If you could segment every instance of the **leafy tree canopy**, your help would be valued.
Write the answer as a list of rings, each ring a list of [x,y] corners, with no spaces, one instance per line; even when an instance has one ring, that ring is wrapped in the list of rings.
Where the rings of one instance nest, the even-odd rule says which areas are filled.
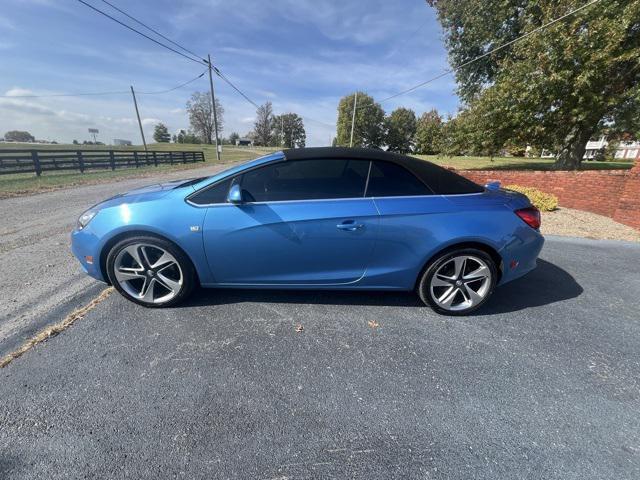
[[[469,133],[483,140],[490,150],[509,142],[542,145],[558,151],[557,166],[561,168],[578,168],[583,156],[585,144],[593,134],[607,125],[637,131],[640,117],[640,2],[636,0],[605,1],[597,3],[569,17],[510,46],[456,71],[460,95],[467,107],[467,113],[460,123],[465,125]],[[532,2],[525,0],[426,0],[434,7],[445,30],[447,46],[452,66],[460,65],[575,9],[588,0],[543,0]]]
[[[416,133],[417,123],[416,115],[414,111],[406,108],[400,107],[392,112],[385,120],[386,132],[386,143],[389,151],[403,153],[408,153],[413,150],[414,138]]]
[[[19,131],[15,130],[6,132],[4,137],[7,142],[35,142],[35,137],[26,131]]]
[[[161,143],[169,143],[171,136],[166,125],[162,123],[155,124],[153,137],[156,142]]]
[[[380,148],[383,144],[385,139],[384,124],[385,113],[380,104],[376,103],[372,97],[363,92],[358,92],[357,106],[355,118],[353,147],[359,147]],[[341,98],[338,108],[337,135],[336,145],[340,146],[349,146],[350,141],[353,111],[355,98],[355,93]]]
[[[304,148],[306,144],[306,133],[303,120],[300,116],[294,113],[289,113],[274,117],[272,124],[273,128],[272,137],[272,142],[273,146],[281,146],[285,148]]]
[[[442,119],[437,110],[433,109],[423,114],[418,121],[417,124],[415,139],[415,149],[417,153],[431,155],[440,153],[442,148],[441,139],[443,124]]]
[[[180,144],[198,144],[202,143],[201,139],[191,131],[186,131],[182,128],[178,133],[178,134],[174,136],[174,142]]]
[[[241,137],[240,136],[237,132],[232,132],[229,136],[229,143],[233,145],[235,145],[237,140]]]

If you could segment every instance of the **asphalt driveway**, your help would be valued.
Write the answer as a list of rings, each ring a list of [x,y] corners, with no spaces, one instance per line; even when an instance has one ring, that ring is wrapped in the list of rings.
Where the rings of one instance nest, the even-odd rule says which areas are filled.
[[[528,276],[498,290],[489,305],[471,318],[451,318],[435,315],[409,294],[207,291],[198,293],[186,307],[148,311],[113,295],[70,329],[21,357],[0,372],[0,478],[245,478],[284,479],[313,478],[518,479],[640,479],[640,245],[554,238],[547,241],[539,268]]]

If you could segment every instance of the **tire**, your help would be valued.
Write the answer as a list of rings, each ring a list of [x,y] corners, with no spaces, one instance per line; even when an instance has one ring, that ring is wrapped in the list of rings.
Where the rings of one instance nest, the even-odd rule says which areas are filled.
[[[495,287],[498,276],[498,271],[494,260],[484,251],[473,248],[462,248],[443,252],[431,261],[424,270],[417,287],[417,292],[421,300],[439,314],[460,316],[468,314],[481,307],[491,296]]]
[[[127,299],[142,306],[153,308],[170,307],[178,304],[187,298],[192,292],[197,283],[195,270],[190,260],[183,251],[171,242],[159,237],[143,235],[137,235],[123,239],[112,247],[108,254],[106,261],[107,274],[112,285]]]

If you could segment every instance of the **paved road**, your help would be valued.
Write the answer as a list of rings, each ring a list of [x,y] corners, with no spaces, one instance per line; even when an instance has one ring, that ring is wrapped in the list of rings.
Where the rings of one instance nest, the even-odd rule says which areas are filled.
[[[36,195],[6,199],[0,199],[0,355],[47,322],[63,317],[62,313],[69,308],[83,303],[98,291],[93,281],[81,273],[69,250],[69,235],[78,217],[85,209],[106,198],[134,188],[162,181],[208,175],[230,165],[171,172],[145,178],[125,179],[114,182],[55,191]]]
[[[326,478],[383,479],[639,479],[640,469],[640,245],[551,238],[545,246],[539,268],[525,278],[499,289],[490,304],[471,318],[448,318],[433,314],[408,294],[207,291],[198,293],[186,307],[163,310],[145,310],[113,295],[69,330],[0,370],[0,478],[249,478],[276,479]]]

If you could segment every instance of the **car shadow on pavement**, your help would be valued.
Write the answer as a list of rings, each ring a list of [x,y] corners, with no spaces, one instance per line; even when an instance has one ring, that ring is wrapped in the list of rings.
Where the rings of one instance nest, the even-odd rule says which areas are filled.
[[[495,289],[493,296],[484,306],[474,313],[474,315],[490,315],[514,312],[528,308],[543,306],[575,298],[581,295],[584,291],[580,284],[565,270],[545,260],[538,259],[537,268],[520,278]]]
[[[241,303],[268,303],[367,306],[416,307],[426,308],[414,292],[400,292],[328,290],[319,291],[305,290],[277,290],[273,289],[255,290],[225,289],[198,289],[193,295],[177,308],[222,305]],[[513,312],[532,307],[542,306],[577,297],[583,292],[582,288],[568,272],[549,262],[539,259],[537,268],[524,277],[509,283],[496,289],[493,296],[486,305],[474,313],[474,315],[489,315]]]

